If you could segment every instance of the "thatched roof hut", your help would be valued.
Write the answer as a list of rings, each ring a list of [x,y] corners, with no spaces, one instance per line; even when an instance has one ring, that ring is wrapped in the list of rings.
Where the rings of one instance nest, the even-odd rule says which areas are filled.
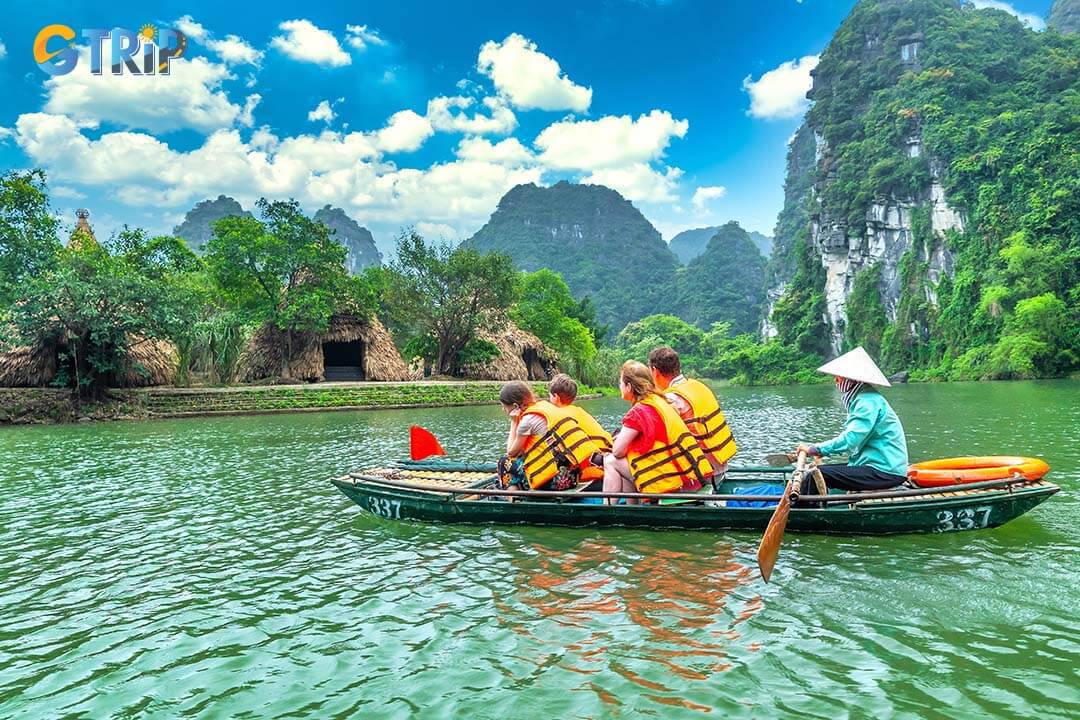
[[[109,384],[114,387],[140,387],[171,384],[175,382],[179,359],[176,347],[168,341],[149,338],[133,338],[129,346],[125,366]],[[47,339],[30,346],[17,346],[6,352],[0,352],[0,387],[43,387],[52,384],[60,370],[60,353],[66,350],[64,343],[55,339]]]
[[[387,330],[377,318],[364,319],[349,315],[335,315],[326,333],[294,333],[292,341],[292,356],[289,366],[289,378],[312,382],[328,380],[362,380],[401,381],[409,379],[409,371]],[[283,336],[281,331],[270,325],[264,325],[254,333],[242,353],[239,363],[239,380],[248,382],[281,376],[284,367]]]
[[[534,335],[521,329],[512,322],[508,322],[502,330],[494,331],[483,329],[476,334],[478,338],[493,343],[501,351],[499,356],[485,363],[468,366],[464,369],[464,376],[469,379],[486,380],[546,380],[557,371],[557,354]]]
[[[60,354],[67,349],[63,340],[58,338],[43,338],[32,346],[16,346],[5,352],[0,352],[0,387],[43,387],[51,384],[57,376],[60,368]],[[140,387],[175,383],[179,359],[177,348],[170,342],[159,339],[134,337],[130,339],[125,367],[110,384],[116,387]],[[77,250],[96,247],[97,241],[88,220],[89,212],[83,208],[76,211],[77,223],[68,243],[69,248]]]

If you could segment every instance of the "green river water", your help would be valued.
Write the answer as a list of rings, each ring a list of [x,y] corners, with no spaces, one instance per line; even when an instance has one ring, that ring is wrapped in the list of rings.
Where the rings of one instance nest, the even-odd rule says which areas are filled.
[[[506,420],[497,407],[302,414],[0,429],[0,717],[403,718],[805,717],[809,718],[1080,717],[1080,382],[909,385],[885,391],[907,428],[912,458],[1008,453],[1044,456],[1063,491],[1021,519],[999,529],[950,534],[882,537],[788,536],[770,586],[753,571],[756,534],[424,525],[377,519],[346,500],[326,479],[350,469],[406,454],[406,425],[416,422],[435,430],[453,457],[492,457],[504,441]],[[745,463],[801,440],[823,440],[840,429],[844,414],[830,386],[720,390]],[[626,404],[614,398],[586,404],[607,426],[616,426]]]

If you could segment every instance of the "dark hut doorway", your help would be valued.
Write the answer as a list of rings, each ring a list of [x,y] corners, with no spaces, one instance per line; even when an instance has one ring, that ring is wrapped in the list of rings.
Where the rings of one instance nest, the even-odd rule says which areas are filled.
[[[539,354],[535,349],[529,348],[522,353],[522,359],[527,369],[528,377],[529,380],[544,380],[548,379],[548,375]]]
[[[324,376],[326,381],[353,381],[365,379],[364,368],[364,344],[361,339],[347,342],[326,342],[322,344],[324,360]]]

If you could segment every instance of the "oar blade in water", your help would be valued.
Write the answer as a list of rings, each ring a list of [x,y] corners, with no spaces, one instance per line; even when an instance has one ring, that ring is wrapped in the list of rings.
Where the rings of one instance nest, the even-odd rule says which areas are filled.
[[[777,506],[763,535],[758,548],[757,555],[759,570],[764,581],[768,583],[776,562],[788,520],[791,505],[790,496],[791,484],[789,480],[783,497]]]
[[[777,453],[773,454],[770,454],[765,457],[766,464],[772,467],[784,467],[792,465],[794,460],[791,455],[784,453]]]

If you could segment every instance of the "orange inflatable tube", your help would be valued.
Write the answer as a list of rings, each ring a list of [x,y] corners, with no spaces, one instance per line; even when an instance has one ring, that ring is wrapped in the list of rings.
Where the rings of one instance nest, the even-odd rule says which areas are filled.
[[[1029,481],[1041,479],[1051,468],[1042,459],[1016,456],[969,456],[927,461],[910,465],[907,474],[908,479],[920,487],[934,487],[1011,478],[1019,474]]]

